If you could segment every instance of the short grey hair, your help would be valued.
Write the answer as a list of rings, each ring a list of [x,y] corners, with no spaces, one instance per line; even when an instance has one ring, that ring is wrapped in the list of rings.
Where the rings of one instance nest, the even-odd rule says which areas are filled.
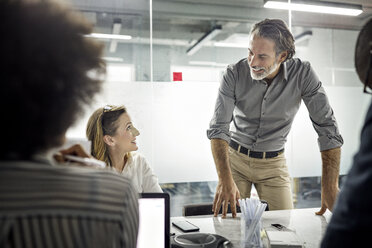
[[[294,38],[292,34],[285,23],[285,22],[279,19],[266,19],[254,24],[250,32],[250,35],[256,34],[261,37],[268,39],[270,39],[275,42],[276,55],[279,55],[281,52],[286,51],[289,53],[285,61],[290,59],[294,56],[295,52]]]

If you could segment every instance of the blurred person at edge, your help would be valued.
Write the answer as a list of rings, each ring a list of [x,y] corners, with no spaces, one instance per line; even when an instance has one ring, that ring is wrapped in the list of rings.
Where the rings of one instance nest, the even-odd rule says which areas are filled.
[[[336,202],[332,216],[321,245],[322,248],[341,247],[367,247],[371,246],[370,236],[372,232],[372,198],[370,198],[372,190],[372,104],[370,104],[361,133],[360,145],[359,150],[354,157],[353,165],[347,175],[346,180],[342,187]],[[355,67],[360,80],[364,83],[364,93],[370,93],[372,88],[372,18],[362,28],[357,39],[355,51]]]
[[[65,143],[65,132],[82,112],[83,106],[90,104],[93,96],[101,90],[101,78],[105,73],[105,65],[101,58],[103,45],[83,36],[92,32],[92,27],[83,17],[65,4],[49,1],[0,0],[0,45],[3,49],[2,54],[0,76],[2,88],[0,92],[2,137],[4,144],[0,150],[0,247],[26,247],[31,245],[37,247],[135,247],[138,233],[138,207],[137,194],[130,180],[113,171],[74,166],[67,166],[54,160],[53,155],[58,147]]]

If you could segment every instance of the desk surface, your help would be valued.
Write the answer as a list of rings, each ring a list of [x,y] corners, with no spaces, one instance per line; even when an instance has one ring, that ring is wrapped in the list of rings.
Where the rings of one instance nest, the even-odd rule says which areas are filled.
[[[262,219],[262,227],[268,230],[275,230],[275,228],[271,227],[271,224],[277,223],[295,231],[299,238],[303,241],[306,248],[319,247],[322,238],[332,214],[328,211],[322,216],[315,215],[315,212],[319,210],[318,208],[309,208],[305,209],[298,209],[288,210],[270,211],[264,212]],[[234,247],[240,247],[240,238],[241,234],[240,223],[240,213],[237,218],[232,218],[230,213],[227,218],[223,219],[221,217],[205,216],[177,217],[172,217],[170,221],[186,219],[200,228],[200,232],[205,233],[212,233],[222,235],[231,241]],[[171,232],[178,234],[183,233],[178,229],[171,226]]]

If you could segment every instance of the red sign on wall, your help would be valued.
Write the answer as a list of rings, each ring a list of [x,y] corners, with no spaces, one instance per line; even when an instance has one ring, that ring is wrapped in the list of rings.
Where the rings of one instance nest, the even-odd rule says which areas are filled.
[[[173,72],[173,81],[182,81],[182,72]]]

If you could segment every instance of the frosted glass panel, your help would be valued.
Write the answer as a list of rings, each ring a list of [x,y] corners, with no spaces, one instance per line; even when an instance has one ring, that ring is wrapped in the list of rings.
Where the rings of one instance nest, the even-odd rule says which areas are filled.
[[[329,100],[334,112],[339,128],[340,132],[344,139],[344,144],[342,148],[340,174],[346,174],[352,163],[352,158],[359,147],[360,133],[366,112],[369,105],[370,97],[362,92],[362,87],[330,87],[325,87]],[[321,159],[317,141],[317,135],[311,124],[306,107],[303,103],[294,121],[288,140],[286,147],[287,164],[292,177],[300,177],[321,176]]]
[[[154,127],[154,160],[161,181],[166,179],[170,182],[209,181],[217,179],[210,148],[210,142],[206,136],[206,131],[213,113],[214,104],[217,93],[218,83],[207,83],[187,83],[183,84],[167,83],[154,84],[154,100],[155,114],[153,123]]]
[[[202,82],[161,82],[157,83],[139,82],[111,82],[106,84],[104,92],[77,125],[68,132],[69,137],[85,138],[85,127],[87,119],[93,109],[108,103],[117,104],[124,104],[127,108],[135,126],[140,130],[141,134],[138,138],[139,151],[148,159],[161,183],[176,182],[209,181],[218,180],[210,148],[210,143],[206,136],[206,130],[212,117],[219,84]],[[341,168],[341,174],[346,173],[351,165],[353,156],[359,145],[360,131],[369,102],[369,96],[362,94],[362,87],[340,87],[331,86],[325,87],[339,125],[340,131],[344,138],[345,143],[342,149]],[[292,130],[288,137],[286,148],[287,161],[291,176],[298,177],[321,176],[321,165],[320,154],[317,142],[317,135],[311,124],[306,107],[303,103],[293,123]]]
[[[307,28],[306,31],[312,31],[312,36],[307,40],[296,44],[296,56],[302,60],[310,62],[314,70],[324,85],[341,86],[353,86],[358,87],[360,83],[356,75],[354,65],[354,50],[358,31],[339,30],[316,28]],[[294,33],[300,33],[299,31]]]

